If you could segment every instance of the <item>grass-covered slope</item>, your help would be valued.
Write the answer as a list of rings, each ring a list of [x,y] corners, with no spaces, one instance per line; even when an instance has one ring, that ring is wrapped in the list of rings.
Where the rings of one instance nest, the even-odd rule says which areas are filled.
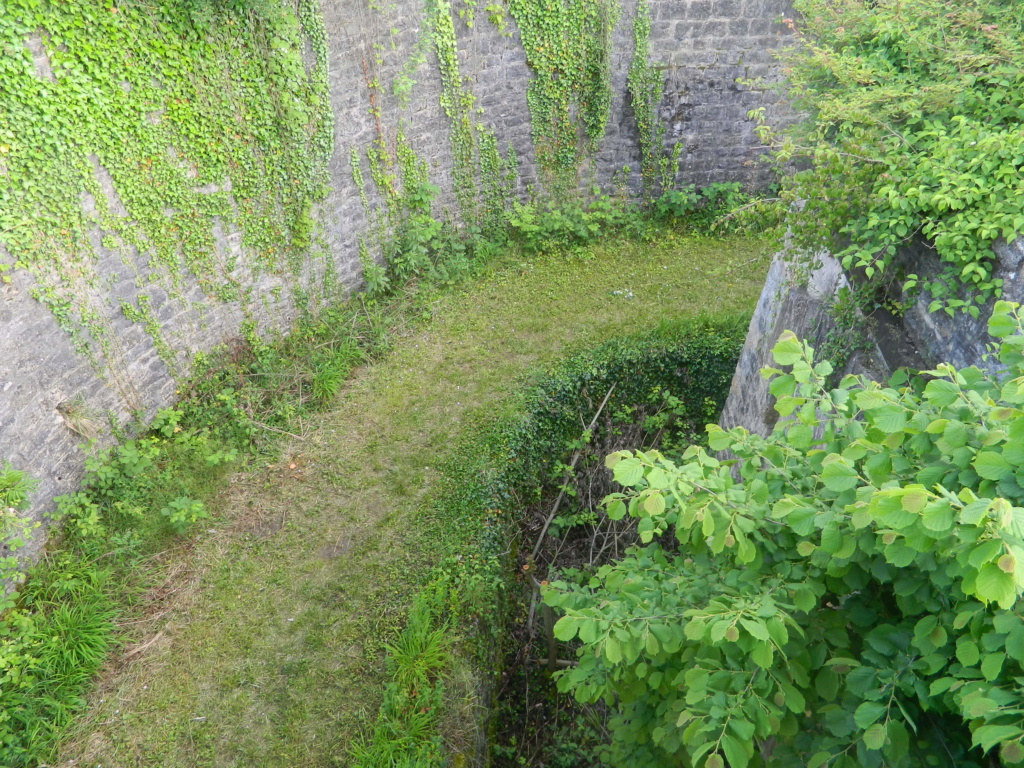
[[[87,710],[64,735],[54,763],[129,766],[325,766],[345,763],[353,740],[376,717],[385,681],[383,651],[405,621],[411,594],[435,564],[437,526],[419,525],[417,517],[465,428],[500,417],[506,397],[524,373],[578,348],[655,325],[664,317],[749,309],[760,290],[761,272],[746,265],[764,249],[757,239],[701,240],[668,236],[650,245],[612,240],[585,258],[554,255],[505,268],[487,279],[424,304],[424,319],[402,334],[386,358],[357,372],[331,409],[319,416],[290,424],[279,457],[254,464],[228,479],[209,504],[213,519],[199,523],[190,543],[164,555],[165,579],[141,597],[121,626],[125,649],[108,663]]]

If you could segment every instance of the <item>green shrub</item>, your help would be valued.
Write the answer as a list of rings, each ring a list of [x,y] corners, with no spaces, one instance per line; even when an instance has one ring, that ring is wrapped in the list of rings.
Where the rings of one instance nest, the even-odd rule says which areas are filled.
[[[811,349],[788,333],[773,350],[780,369],[765,369],[781,420],[768,438],[709,425],[710,448],[739,458],[725,462],[695,446],[677,464],[655,451],[613,453],[607,461],[625,492],[609,495],[604,506],[610,518],[637,517],[642,544],[583,582],[552,584],[544,600],[564,613],[554,629],[562,642],[580,638],[579,665],[563,674],[559,685],[584,701],[616,701],[611,761],[618,765],[781,765],[841,768],[993,765],[983,754],[998,746],[1003,764],[1024,763],[1024,620],[1018,599],[1024,590],[1024,505],[1024,334],[1017,306],[999,302],[988,327],[1000,341],[997,374],[943,365],[918,375],[897,374],[888,386],[851,375],[829,390],[830,363],[814,363]]]
[[[964,309],[977,317],[978,306],[1001,291],[990,247],[999,236],[1011,241],[1024,227],[1020,201],[1024,186],[1020,171],[1024,157],[1024,34],[1024,6],[1001,0],[969,0],[953,4],[940,0],[798,0],[797,45],[785,54],[791,97],[808,118],[776,145],[778,158],[785,170],[789,198],[802,201],[790,220],[795,244],[813,254],[822,248],[832,249],[847,268],[862,268],[869,277],[880,274],[891,277],[901,246],[918,236],[928,239],[944,269],[939,277],[924,285],[934,298],[931,309]]]

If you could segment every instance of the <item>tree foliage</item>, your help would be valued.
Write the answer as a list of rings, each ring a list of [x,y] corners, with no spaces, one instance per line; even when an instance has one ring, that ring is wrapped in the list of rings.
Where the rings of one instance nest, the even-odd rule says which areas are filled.
[[[976,316],[979,304],[999,293],[1000,282],[993,277],[991,245],[999,236],[1010,240],[1024,229],[1020,198],[1024,188],[1024,106],[1024,5],[998,0],[798,0],[798,22],[787,20],[797,32],[798,44],[784,55],[791,96],[808,118],[776,146],[782,166],[805,168],[789,177],[789,192],[805,204],[790,222],[797,242],[812,249],[834,248],[846,267],[863,267],[868,275],[891,274],[898,248],[918,235],[932,243],[945,271],[924,282],[934,298],[933,308],[964,308]]]
[[[988,331],[1000,340],[995,373],[946,365],[911,376],[899,373],[888,385],[848,375],[833,389],[826,384],[832,365],[814,362],[811,348],[785,333],[773,351],[779,368],[765,369],[781,420],[769,437],[709,425],[710,449],[736,457],[725,461],[698,447],[688,448],[679,463],[654,451],[613,453],[606,461],[624,490],[605,499],[607,515],[638,517],[642,545],[588,576],[551,584],[544,599],[564,613],[554,629],[560,641],[580,640],[578,665],[564,672],[558,684],[584,701],[617,701],[612,764],[706,766],[805,765],[815,768],[981,764],[982,754],[998,746],[1004,764],[1024,763],[1024,622],[1018,601],[1024,587],[1024,335],[1017,305],[998,301]]]

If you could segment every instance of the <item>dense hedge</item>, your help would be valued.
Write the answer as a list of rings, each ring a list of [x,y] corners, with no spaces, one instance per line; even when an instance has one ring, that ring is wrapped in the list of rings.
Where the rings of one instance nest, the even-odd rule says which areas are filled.
[[[422,522],[444,542],[442,556],[429,581],[415,598],[409,625],[389,654],[389,681],[375,730],[355,752],[356,766],[441,764],[449,756],[458,765],[483,746],[479,735],[486,724],[490,674],[502,656],[505,592],[509,583],[516,547],[517,516],[539,493],[575,441],[612,385],[614,389],[606,406],[609,412],[644,403],[654,391],[664,390],[703,409],[708,400],[720,408],[727,393],[746,328],[745,316],[717,320],[699,319],[670,323],[643,335],[617,339],[576,355],[531,380],[518,394],[510,415],[484,428],[468,440],[443,470],[442,488],[424,510]],[[485,708],[462,707],[468,695]]]

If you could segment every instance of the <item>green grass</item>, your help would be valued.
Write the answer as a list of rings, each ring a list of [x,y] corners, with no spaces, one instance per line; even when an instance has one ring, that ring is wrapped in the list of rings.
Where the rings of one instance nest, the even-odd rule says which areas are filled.
[[[465,428],[496,417],[524,374],[577,348],[643,329],[671,316],[750,310],[762,285],[765,262],[752,263],[765,249],[759,239],[704,240],[667,235],[650,244],[611,240],[585,256],[549,256],[506,267],[482,281],[423,302],[425,320],[404,333],[384,360],[357,370],[329,410],[291,426],[277,456],[229,477],[207,503],[213,516],[189,542],[161,556],[163,578],[138,598],[122,651],[107,664],[86,712],[67,730],[53,764],[89,766],[329,766],[343,764],[354,740],[376,718],[385,678],[383,657],[407,617],[409,598],[430,567],[431,541],[425,541],[415,514],[438,481],[438,471]]]

